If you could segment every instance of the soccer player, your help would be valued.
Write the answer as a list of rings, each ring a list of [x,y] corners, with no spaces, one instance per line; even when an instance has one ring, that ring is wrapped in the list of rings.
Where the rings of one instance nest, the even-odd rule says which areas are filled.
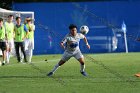
[[[3,25],[3,20],[4,19],[0,18],[0,49],[2,50],[2,54],[3,60],[2,65],[5,65],[6,53],[6,40],[5,42],[6,36],[5,29]]]
[[[14,37],[15,43],[15,48],[18,62],[21,62],[21,57],[19,49],[20,47],[22,54],[23,52],[24,57],[24,61],[27,62],[27,60],[25,50],[24,40],[27,36],[28,34],[28,30],[24,24],[21,24],[21,18],[20,17],[16,17],[16,24],[14,28],[15,38]],[[26,34],[24,34],[24,31],[26,31]]]
[[[8,21],[6,22],[5,23],[6,37],[7,43],[6,47],[7,45],[6,54],[6,62],[9,63],[10,57],[10,55],[14,48],[14,39],[13,41],[14,37],[14,26],[13,19],[13,15],[9,15],[8,17]]]
[[[79,48],[79,45],[80,39],[84,39],[84,40],[86,44],[88,49],[90,49],[90,45],[89,45],[87,40],[85,36],[83,34],[79,33],[77,33],[77,26],[73,24],[72,23],[69,27],[70,33],[67,34],[60,44],[63,49],[64,47],[65,51],[61,59],[58,63],[58,64],[55,65],[52,71],[47,74],[47,76],[52,76],[57,69],[72,57],[74,57],[79,61],[81,66],[81,70],[80,71],[83,76],[87,76],[87,72],[86,74],[85,69],[84,57],[81,52]]]
[[[28,31],[28,35],[25,40],[25,46],[26,54],[28,55],[28,62],[31,62],[32,60],[33,51],[34,47],[34,35],[35,27],[33,23],[32,25],[32,19],[29,17],[27,17],[26,20],[26,26],[29,32]],[[27,54],[27,53],[28,53],[29,54]]]

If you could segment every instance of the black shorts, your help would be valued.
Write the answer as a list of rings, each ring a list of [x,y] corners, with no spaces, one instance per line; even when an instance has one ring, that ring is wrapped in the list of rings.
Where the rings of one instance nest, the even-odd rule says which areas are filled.
[[[6,50],[6,42],[0,42],[0,48],[2,51]]]

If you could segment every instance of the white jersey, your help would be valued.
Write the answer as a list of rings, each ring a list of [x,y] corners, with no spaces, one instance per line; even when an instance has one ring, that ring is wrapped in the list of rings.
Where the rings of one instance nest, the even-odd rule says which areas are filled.
[[[81,38],[82,40],[85,36],[83,34],[79,33],[77,33],[76,36],[72,36],[71,34],[67,34],[63,40],[62,39],[62,43],[65,43],[66,45],[65,51],[71,52],[75,52],[75,51],[79,50],[79,43]]]

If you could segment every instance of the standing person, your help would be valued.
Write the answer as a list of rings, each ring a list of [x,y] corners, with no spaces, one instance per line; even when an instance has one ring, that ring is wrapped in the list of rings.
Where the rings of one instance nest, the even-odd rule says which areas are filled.
[[[8,21],[6,22],[5,23],[6,36],[7,42],[6,55],[6,62],[9,63],[11,52],[13,52],[14,48],[14,39],[13,41],[14,37],[14,26],[13,19],[13,15],[9,15],[8,17]]]
[[[79,45],[80,39],[84,39],[84,40],[86,44],[88,49],[90,49],[90,45],[89,45],[87,40],[85,36],[83,34],[79,33],[77,33],[77,26],[72,24],[69,26],[70,33],[65,36],[65,37],[60,44],[63,49],[65,49],[65,51],[61,59],[54,67],[52,71],[47,74],[47,76],[52,76],[57,69],[72,57],[75,57],[80,63],[81,69],[80,71],[83,76],[87,76],[87,72],[86,74],[85,69],[84,57],[81,52],[79,48]],[[67,45],[64,45],[65,44]]]
[[[6,40],[5,42],[6,36],[5,29],[3,25],[3,20],[4,19],[0,18],[0,48],[2,51],[2,56],[3,60],[2,65],[5,65],[6,53]]]
[[[35,27],[33,23],[32,25],[32,19],[29,17],[27,17],[26,20],[26,26],[28,30],[29,31],[27,36],[25,40],[25,46],[26,54],[28,55],[28,62],[31,62],[32,60],[33,51],[34,47],[34,35]],[[28,53],[29,54],[27,54],[27,53]]]
[[[21,18],[20,17],[16,17],[16,24],[14,29],[15,37],[15,46],[16,54],[18,62],[21,62],[21,57],[19,49],[21,49],[22,54],[23,52],[24,57],[24,61],[27,62],[27,60],[25,50],[24,40],[27,36],[28,34],[28,30],[24,24],[21,24]],[[24,34],[24,31],[26,31],[26,34]]]

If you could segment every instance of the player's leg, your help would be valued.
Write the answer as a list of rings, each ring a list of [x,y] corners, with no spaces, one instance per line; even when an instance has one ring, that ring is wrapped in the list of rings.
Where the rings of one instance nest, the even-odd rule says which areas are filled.
[[[29,40],[28,53],[28,62],[31,62],[32,61],[33,51],[34,47],[34,43],[33,40]]]
[[[28,53],[28,62],[32,62],[33,49],[29,48],[28,51],[29,55]]]
[[[48,73],[47,76],[52,76],[57,69],[67,61],[60,60],[54,67],[51,72]]]
[[[28,46],[29,42],[28,44],[28,39],[24,39],[23,44],[24,45],[20,45],[24,47],[25,55],[26,55],[26,59],[27,59],[28,51]],[[24,55],[21,49],[20,49],[21,61],[22,62],[23,62],[24,56]]]
[[[19,49],[20,55],[20,61],[22,64],[24,57],[24,56],[21,50],[21,48]]]
[[[7,44],[6,55],[6,62],[9,63],[10,58],[12,50],[14,47],[14,43],[12,39],[11,42],[10,40]]]
[[[3,60],[2,65],[6,64],[5,63],[6,55],[6,42],[2,42],[2,48],[1,46],[2,53],[3,57],[2,55]]]
[[[19,42],[15,42],[15,46],[16,54],[18,62],[20,62],[21,59],[20,59],[19,46]]]
[[[81,70],[79,71],[84,72],[85,71],[85,67],[84,58],[79,58],[78,61],[80,62]]]
[[[14,40],[11,40],[9,46],[9,60],[10,62],[10,58],[12,54],[12,53],[16,52],[14,50]]]
[[[20,42],[21,51],[24,56],[24,61],[27,62],[26,54],[25,51],[24,42]]]
[[[10,57],[11,56],[16,56],[15,46],[14,41],[15,40],[12,40],[11,47]]]
[[[25,51],[28,50],[29,46],[29,39],[25,39],[24,41],[24,45]]]
[[[6,63],[9,63],[9,42],[7,42],[6,45]]]
[[[81,70],[80,71],[82,75],[87,76],[87,73],[85,71],[85,67],[84,58],[79,58],[78,61],[80,62]]]
[[[51,72],[48,73],[47,76],[52,76],[57,69],[61,66],[73,56],[67,52],[64,52],[64,53],[61,60],[55,65]]]
[[[80,71],[82,75],[87,76],[87,73],[85,71],[85,64],[84,57],[80,51],[76,53],[74,57],[80,62],[81,71],[80,69]]]
[[[5,65],[6,54],[6,50],[2,50],[3,60],[2,65]]]

